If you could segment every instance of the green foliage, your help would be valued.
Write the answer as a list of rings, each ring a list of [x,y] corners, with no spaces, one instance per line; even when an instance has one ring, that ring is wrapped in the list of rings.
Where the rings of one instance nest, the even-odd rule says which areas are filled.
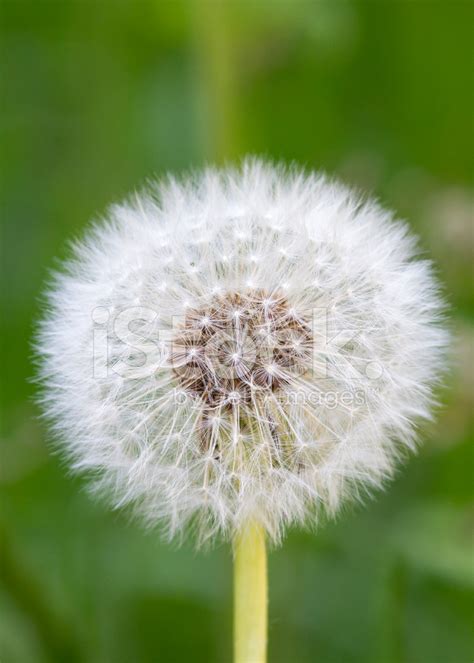
[[[208,161],[224,161],[252,152],[324,169],[368,190],[410,219],[439,268],[453,311],[457,358],[445,389],[437,424],[424,431],[424,446],[385,493],[364,507],[351,510],[314,535],[293,532],[270,559],[270,661],[277,663],[469,663],[474,649],[469,629],[473,581],[472,512],[472,381],[468,362],[472,349],[473,291],[469,282],[472,196],[472,46],[473,5],[466,2],[231,2],[12,2],[2,3],[4,97],[2,127],[3,275],[3,430],[1,469],[2,588],[0,592],[0,656],[3,663],[139,663],[187,661],[228,662],[231,650],[231,558],[225,545],[205,554],[171,546],[86,496],[81,480],[70,478],[58,458],[48,452],[48,434],[33,404],[31,334],[40,311],[42,283],[70,240],[110,203],[143,184],[148,175],[197,167]]]

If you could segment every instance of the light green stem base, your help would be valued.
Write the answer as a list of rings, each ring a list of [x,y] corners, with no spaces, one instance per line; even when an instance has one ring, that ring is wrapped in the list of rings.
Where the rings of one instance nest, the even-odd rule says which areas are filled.
[[[259,525],[252,523],[246,526],[236,537],[234,544],[234,663],[265,663],[266,659],[267,639],[267,569],[265,535],[263,528]]]

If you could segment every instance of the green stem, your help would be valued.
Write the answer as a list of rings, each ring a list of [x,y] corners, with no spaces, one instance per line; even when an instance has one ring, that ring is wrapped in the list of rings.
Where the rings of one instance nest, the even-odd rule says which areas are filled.
[[[265,538],[264,529],[259,524],[250,523],[237,535],[234,545],[234,663],[264,663],[266,659],[267,637],[267,568]]]
[[[239,152],[238,102],[239,94],[236,73],[238,69],[235,60],[236,54],[233,44],[229,13],[233,6],[223,0],[208,1],[204,0],[197,0],[194,4],[194,22],[195,42],[199,72],[197,93],[198,97],[199,125],[206,157],[217,163],[235,158]]]

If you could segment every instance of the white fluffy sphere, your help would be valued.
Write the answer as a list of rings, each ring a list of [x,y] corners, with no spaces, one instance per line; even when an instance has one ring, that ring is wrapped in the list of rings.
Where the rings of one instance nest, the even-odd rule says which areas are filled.
[[[45,413],[54,421],[58,443],[71,460],[74,469],[88,471],[97,490],[107,492],[116,506],[132,503],[149,524],[161,523],[171,536],[194,524],[201,542],[218,533],[231,536],[248,518],[260,522],[274,541],[289,523],[315,523],[319,514],[334,514],[346,498],[357,498],[389,477],[404,450],[414,448],[416,423],[429,417],[433,388],[443,368],[446,334],[441,325],[442,305],[429,262],[416,259],[416,243],[405,225],[373,202],[362,200],[342,185],[320,176],[248,159],[240,170],[207,170],[187,180],[168,179],[122,205],[116,206],[77,243],[63,272],[56,274],[48,295],[48,309],[38,339]]]

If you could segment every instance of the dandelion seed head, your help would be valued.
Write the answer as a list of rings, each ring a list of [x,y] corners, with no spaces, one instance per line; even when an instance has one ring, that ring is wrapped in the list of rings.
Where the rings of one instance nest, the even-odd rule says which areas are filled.
[[[114,206],[74,248],[72,257],[55,277],[48,294],[48,307],[37,340],[43,385],[42,406],[55,427],[57,442],[76,470],[89,472],[96,492],[107,494],[115,506],[132,505],[148,525],[162,525],[170,538],[192,528],[201,544],[219,534],[230,537],[250,518],[262,523],[272,541],[278,541],[289,524],[314,524],[322,514],[333,515],[347,499],[358,499],[384,483],[406,452],[416,447],[418,423],[431,416],[434,389],[443,372],[448,337],[443,327],[443,305],[430,263],[417,257],[417,243],[404,224],[387,211],[326,177],[248,159],[240,169],[206,170],[190,179],[162,181],[122,205]]]

